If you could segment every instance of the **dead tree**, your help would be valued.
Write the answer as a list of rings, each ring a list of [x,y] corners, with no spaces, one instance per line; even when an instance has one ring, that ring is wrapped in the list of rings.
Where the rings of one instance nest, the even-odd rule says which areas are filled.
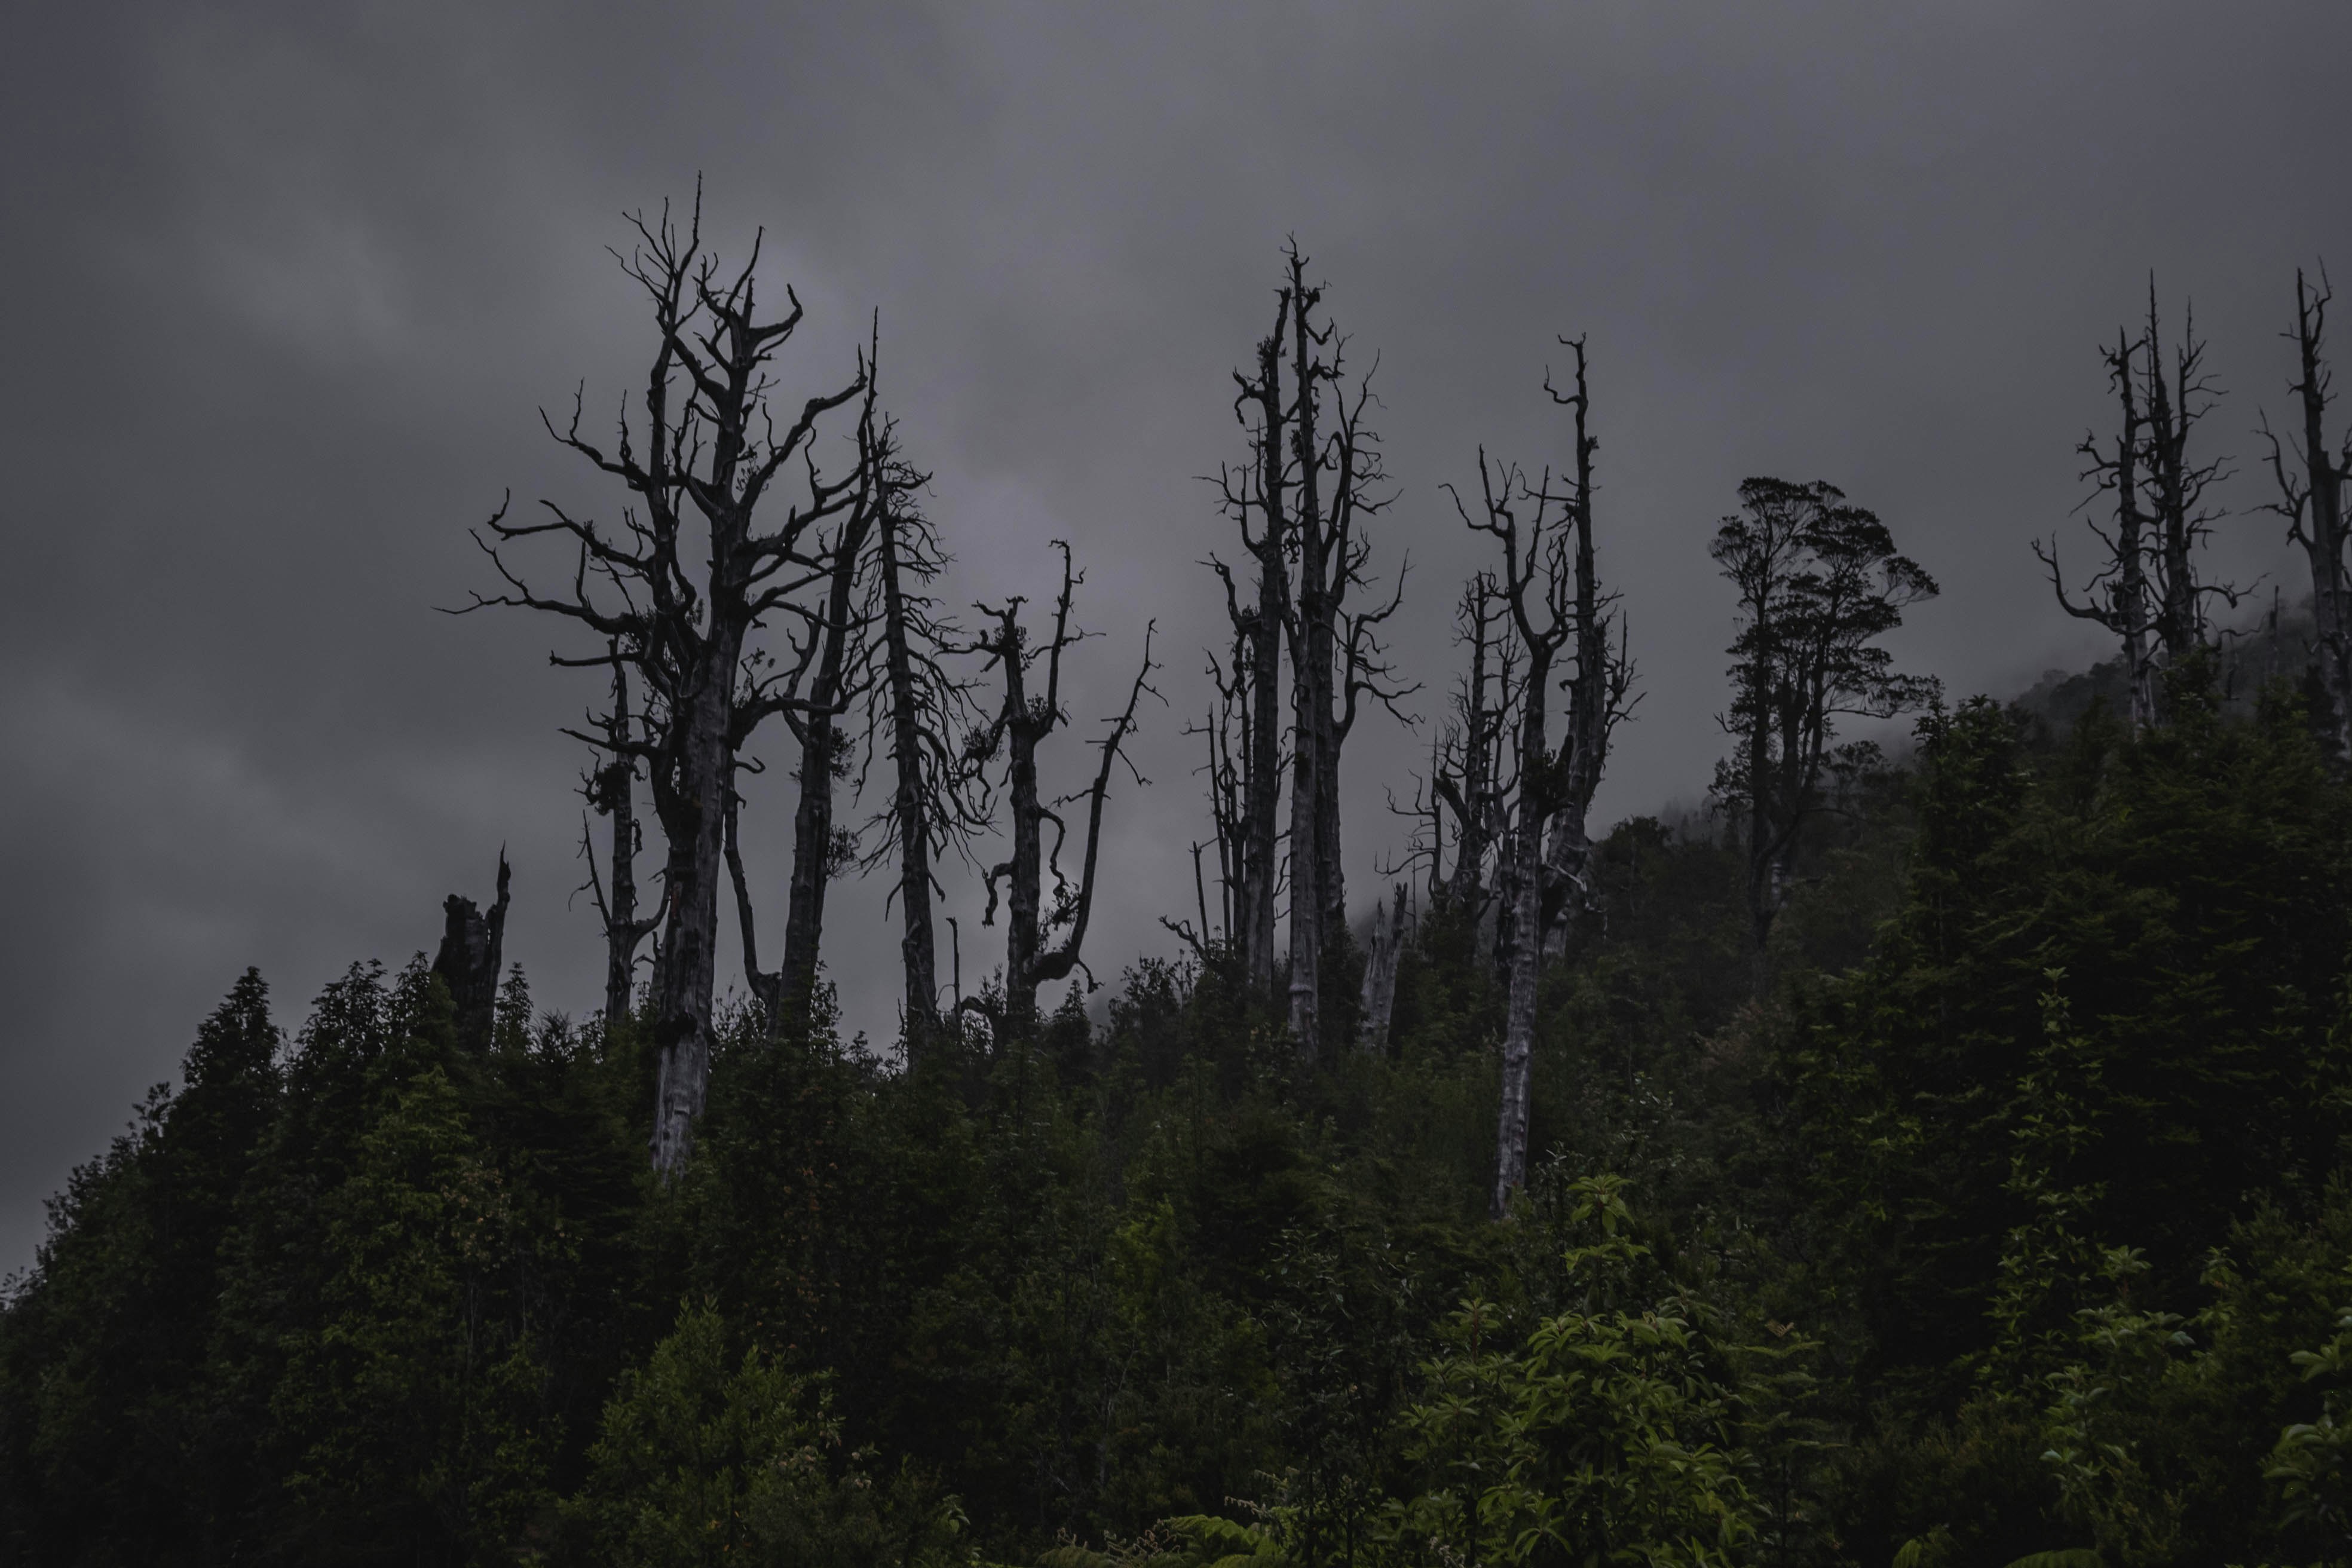
[[[1613,730],[1626,714],[1633,673],[1622,616],[1612,617],[1611,600],[1600,588],[1594,543],[1592,458],[1599,442],[1589,432],[1590,398],[1584,338],[1558,340],[1574,354],[1573,391],[1562,393],[1546,377],[1545,389],[1555,404],[1573,409],[1574,479],[1566,503],[1573,539],[1575,604],[1573,614],[1575,669],[1568,684],[1570,700],[1558,787],[1542,872],[1543,943],[1548,958],[1563,957],[1571,918],[1590,904],[1591,846],[1589,830],[1590,807],[1600,785]],[[1616,619],[1617,647],[1611,647],[1612,618]]]
[[[983,923],[993,924],[1001,891],[1007,916],[1003,1014],[989,1019],[999,1044],[1034,1031],[1036,990],[1084,968],[1081,951],[1097,885],[1101,820],[1108,790],[1141,695],[1150,690],[1152,625],[1147,624],[1142,661],[1123,710],[1101,742],[1097,774],[1089,789],[1046,803],[1041,792],[1036,756],[1039,744],[1067,721],[1060,701],[1063,656],[1088,635],[1071,625],[1074,588],[1084,579],[1075,572],[1069,545],[1057,540],[1064,566],[1050,631],[1043,644],[1033,642],[1019,617],[1025,598],[1016,595],[992,610],[979,606],[997,626],[974,647],[1003,680],[1003,704],[989,727],[973,737],[968,754],[975,768],[1004,754],[1004,795],[1011,818],[1011,858],[984,872],[989,896]],[[1088,817],[1083,863],[1075,889],[1062,873],[1057,859],[1069,833],[1059,809],[1082,799],[1087,803]],[[1044,907],[1043,880],[1049,869],[1055,882],[1053,906]],[[1029,676],[1042,663],[1043,694],[1031,695]],[[1044,847],[1044,826],[1051,821],[1056,833],[1051,855]],[[1046,946],[1056,930],[1067,932],[1055,946]]]
[[[2152,522],[2152,579],[2155,633],[2168,667],[2178,668],[2208,641],[2207,601],[2217,597],[2234,607],[2241,595],[2232,584],[2200,582],[2197,557],[2214,522],[2225,515],[2205,504],[2210,486],[2229,477],[2227,458],[2199,459],[2189,450],[2197,426],[2218,402],[2219,392],[2203,369],[2204,344],[2196,337],[2191,312],[2168,369],[2152,279],[2141,377],[2146,435],[2143,488]]]
[[[1873,512],[1849,504],[1835,486],[1759,478],[1742,483],[1742,511],[1724,519],[1709,552],[1738,591],[1740,622],[1732,647],[1733,708],[1718,721],[1738,742],[1734,756],[1718,763],[1714,790],[1719,808],[1745,819],[1755,984],[1761,990],[1769,931],[1787,898],[1806,827],[1832,805],[1823,789],[1833,774],[1864,767],[1875,753],[1868,745],[1835,747],[1836,721],[1842,716],[1885,718],[1924,706],[1937,691],[1934,679],[1899,674],[1876,639],[1898,626],[1905,610],[1935,595],[1937,586],[1922,567],[1895,552],[1890,531]]]
[[[511,523],[503,506],[477,536],[506,587],[467,606],[513,605],[562,616],[608,644],[595,655],[551,654],[555,664],[633,669],[646,695],[641,734],[622,742],[644,766],[666,839],[664,931],[651,1013],[656,1059],[651,1162],[668,1179],[684,1165],[706,1094],[711,1046],[720,859],[739,747],[761,721],[799,700],[774,691],[744,693],[739,680],[754,631],[825,574],[813,545],[827,521],[851,503],[861,474],[832,479],[818,471],[811,442],[821,418],[869,389],[864,357],[848,384],[778,417],[770,365],[803,320],[796,296],[782,317],[762,319],[754,298],[759,249],[730,277],[699,247],[699,201],[683,237],[669,220],[632,219],[640,244],[623,266],[650,299],[658,339],[635,425],[625,403],[615,448],[608,451],[583,434],[581,399],[555,438],[627,493],[617,531],[547,501],[542,521]],[[531,588],[507,552],[545,535],[570,547],[574,558],[568,582],[551,592]]]
[[[1344,341],[1330,323],[1313,324],[1323,290],[1305,281],[1306,260],[1294,243],[1288,248],[1289,389],[1287,442],[1288,534],[1297,574],[1284,631],[1292,666],[1291,805],[1289,828],[1289,1023],[1297,1051],[1309,1062],[1319,1058],[1327,951],[1346,935],[1339,790],[1340,755],[1364,693],[1391,705],[1402,695],[1373,639],[1377,626],[1399,607],[1403,578],[1386,606],[1354,614],[1347,607],[1350,589],[1367,585],[1370,548],[1360,526],[1388,505],[1377,437],[1363,421],[1372,395],[1369,374],[1348,388]]]
[[[2297,268],[2296,340],[2299,378],[2289,386],[2300,402],[2301,434],[2284,444],[2263,418],[2261,431],[2269,445],[2269,465],[2281,498],[2269,508],[2287,520],[2288,538],[2305,551],[2312,580],[2315,629],[2310,683],[2330,710],[2319,722],[2339,757],[2352,750],[2352,572],[2347,572],[2344,498],[2347,480],[2352,480],[2352,429],[2330,450],[2326,421],[2332,398],[2331,376],[2324,356],[2326,313],[2333,295],[2324,269],[2315,289]]]
[[[1235,836],[1240,908],[1234,940],[1242,969],[1254,989],[1270,988],[1273,973],[1279,845],[1281,662],[1284,629],[1289,618],[1288,429],[1293,412],[1281,381],[1283,341],[1298,301],[1290,287],[1278,291],[1275,327],[1257,345],[1254,375],[1235,372],[1235,413],[1251,435],[1252,460],[1238,471],[1228,468],[1220,478],[1223,503],[1256,567],[1254,593],[1244,603],[1228,567],[1212,558],[1223,586],[1234,638],[1233,682],[1246,711],[1241,736],[1241,825]]]
[[[1274,328],[1258,344],[1253,373],[1235,372],[1235,412],[1251,437],[1250,462],[1219,476],[1224,509],[1237,522],[1257,571],[1246,600],[1230,568],[1215,560],[1236,641],[1233,682],[1248,695],[1242,774],[1238,879],[1243,909],[1234,946],[1253,985],[1269,985],[1274,970],[1276,888],[1282,878],[1280,804],[1283,776],[1288,776],[1289,1018],[1298,1049],[1310,1058],[1318,1053],[1326,944],[1346,934],[1338,763],[1363,697],[1391,704],[1405,694],[1380,653],[1377,628],[1395,610],[1402,584],[1386,605],[1352,609],[1349,595],[1368,584],[1362,521],[1386,507],[1377,438],[1362,420],[1371,399],[1368,376],[1349,386],[1342,339],[1315,318],[1323,291],[1306,281],[1306,258],[1288,246]],[[1289,746],[1282,750],[1281,667],[1286,651],[1291,670]]]
[[[1571,507],[1558,507],[1549,471],[1533,486],[1516,465],[1490,464],[1483,447],[1479,450],[1483,511],[1474,517],[1452,486],[1445,487],[1465,527],[1500,542],[1505,560],[1497,586],[1525,661],[1517,687],[1517,787],[1510,845],[1511,937],[1493,1213],[1503,1218],[1525,1182],[1537,983],[1542,957],[1540,877],[1531,874],[1542,860],[1545,825],[1557,802],[1559,769],[1549,744],[1547,730],[1553,663],[1575,634],[1575,607],[1570,556]]]
[[[634,735],[625,665],[614,657],[611,707],[599,721],[598,749],[604,761],[583,778],[583,791],[594,813],[609,819],[609,895],[598,869],[593,837],[583,816],[582,853],[589,867],[588,885],[605,936],[607,960],[604,1012],[607,1028],[616,1026],[632,1013],[638,948],[660,925],[659,916],[641,918],[636,913],[637,891],[634,863],[643,843],[635,804],[636,760],[627,742]]]
[[[875,584],[879,614],[879,677],[868,684],[865,762],[859,778],[860,794],[880,747],[893,770],[889,805],[872,820],[863,869],[895,861],[898,877],[893,895],[900,913],[905,1041],[909,1062],[919,1059],[940,1029],[940,999],[933,919],[936,861],[951,848],[961,852],[982,823],[968,791],[970,773],[958,752],[958,734],[979,721],[969,683],[946,662],[963,637],[927,590],[947,563],[933,524],[916,501],[924,476],[901,469],[890,487],[875,528]]]
[[[1505,626],[1499,585],[1490,573],[1478,573],[1465,585],[1456,614],[1457,639],[1470,645],[1470,665],[1452,700],[1456,715],[1449,744],[1433,767],[1433,793],[1454,816],[1455,831],[1454,870],[1445,885],[1450,900],[1475,918],[1485,897],[1487,859],[1496,839],[1502,796],[1496,787],[1496,763],[1506,719],[1503,703],[1489,700],[1498,677],[1506,691],[1511,684],[1512,650]]]
[[[2069,594],[2054,535],[2047,546],[2036,540],[2032,547],[2047,571],[2059,603],[2069,615],[2100,624],[2118,637],[2129,686],[2129,721],[2135,731],[2146,729],[2156,721],[2154,647],[2150,640],[2158,621],[2147,573],[2148,535],[2141,489],[2146,421],[2139,405],[2137,357],[2146,350],[2145,340],[2129,340],[2119,328],[2116,347],[2102,351],[2111,385],[2121,405],[2121,427],[2109,446],[2087,431],[2076,449],[2086,464],[2082,477],[2094,482],[2095,493],[2115,496],[2116,519],[2112,533],[2095,522],[2089,526],[2105,556],[2078,604]]]
[[[445,900],[445,930],[431,971],[442,979],[454,1003],[454,1024],[457,1045],[468,1050],[487,1050],[492,1039],[502,966],[503,925],[509,909],[510,871],[502,848],[499,858],[495,901],[486,915],[470,899],[453,894]]]
[[[1200,722],[1187,725],[1185,733],[1204,738],[1208,758],[1197,773],[1206,779],[1220,889],[1216,921],[1212,924],[1204,886],[1196,889],[1198,931],[1178,931],[1205,963],[1214,942],[1223,956],[1240,957],[1240,931],[1249,891],[1244,874],[1249,740],[1245,653],[1237,638],[1232,673],[1212,654],[1206,668],[1218,697]],[[1201,881],[1196,847],[1196,882]]]
[[[848,773],[847,740],[839,721],[872,684],[867,639],[875,616],[867,600],[868,545],[904,492],[924,481],[898,458],[894,431],[877,421],[870,398],[859,431],[861,480],[856,498],[837,526],[829,550],[829,580],[821,615],[808,616],[795,666],[782,689],[800,700],[781,712],[799,748],[793,856],[784,942],[777,983],[778,1018],[807,1015],[815,988],[826,891],[836,873],[856,858],[854,837],[835,827],[835,788]]]

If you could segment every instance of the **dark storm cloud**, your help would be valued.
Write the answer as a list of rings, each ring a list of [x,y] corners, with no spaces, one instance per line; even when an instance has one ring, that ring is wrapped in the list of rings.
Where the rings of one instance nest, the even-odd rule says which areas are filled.
[[[1538,463],[1562,447],[1539,383],[1554,332],[1591,334],[1605,567],[1623,588],[1647,699],[1612,767],[1604,816],[1696,794],[1714,756],[1727,605],[1703,546],[1747,473],[1831,478],[1885,515],[1947,590],[1903,635],[1904,654],[1961,689],[2010,689],[2096,646],[2053,610],[2024,546],[2079,500],[2071,442],[2105,411],[2093,344],[2136,308],[2151,267],[2172,306],[2192,291],[2231,399],[2211,426],[2234,449],[2288,372],[2276,340],[2295,263],[2349,253],[2334,80],[2352,13],[2308,6],[842,7],[55,6],[18,30],[0,79],[6,227],[0,447],[6,458],[0,928],[0,1268],[30,1257],[41,1196],[105,1136],[246,963],[265,968],[286,1019],[342,963],[426,945],[446,890],[485,892],[502,841],[519,868],[512,946],[549,1005],[591,1005],[598,957],[572,885],[577,753],[552,731],[593,693],[543,662],[551,627],[433,613],[484,580],[463,531],[512,490],[610,507],[535,426],[580,381],[606,412],[642,368],[642,317],[602,247],[624,239],[617,214],[708,184],[713,233],[734,253],[764,224],[770,265],[811,307],[795,391],[840,379],[869,309],[882,311],[887,395],[936,485],[962,600],[1033,586],[1054,537],[1076,543],[1090,644],[1075,712],[1108,710],[1155,614],[1171,667],[1140,755],[1154,786],[1115,801],[1111,895],[1089,944],[1099,969],[1167,942],[1152,917],[1187,901],[1186,845],[1202,830],[1180,727],[1219,613],[1198,560],[1232,545],[1196,478],[1235,452],[1227,374],[1265,324],[1281,238],[1297,234],[1363,363],[1377,354],[1395,504],[1379,561],[1414,560],[1401,660],[1440,688],[1452,589],[1475,563],[1436,487],[1470,477],[1475,444]],[[1366,891],[1420,740],[1383,722],[1349,752],[1349,875]],[[892,984],[877,888],[845,893],[829,944],[853,1024],[885,1029]],[[789,786],[773,773],[746,831],[777,886]],[[2284,564],[2260,519],[2221,552],[2242,577]],[[967,911],[971,974],[996,952]]]

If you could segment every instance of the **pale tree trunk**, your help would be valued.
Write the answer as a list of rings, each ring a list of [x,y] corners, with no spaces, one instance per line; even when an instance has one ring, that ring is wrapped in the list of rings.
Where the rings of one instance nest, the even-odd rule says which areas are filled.
[[[1542,783],[1546,772],[1545,700],[1549,673],[1549,650],[1538,639],[1530,639],[1519,742],[1520,796],[1514,827],[1512,921],[1493,1212],[1497,1218],[1508,1215],[1514,1195],[1525,1187],[1528,1147],[1532,1045],[1542,955],[1540,878],[1531,873],[1541,862],[1547,801]]]
[[[732,758],[727,744],[733,676],[740,660],[740,640],[723,624],[708,646],[700,679],[688,694],[674,776],[667,789],[656,788],[656,802],[668,844],[665,884],[672,891],[666,906],[659,991],[654,999],[653,1039],[656,1053],[656,1116],[651,1145],[653,1167],[668,1180],[677,1177],[691,1150],[694,1126],[704,1110],[713,1040],[712,1006],[716,972],[719,895],[727,797],[732,787]]]

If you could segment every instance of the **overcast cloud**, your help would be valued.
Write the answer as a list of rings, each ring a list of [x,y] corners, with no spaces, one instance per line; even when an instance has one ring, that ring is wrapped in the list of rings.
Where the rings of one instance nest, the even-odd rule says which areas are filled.
[[[593,413],[638,380],[648,344],[644,313],[603,247],[625,242],[621,213],[709,188],[709,233],[732,255],[764,225],[770,278],[797,286],[811,321],[785,369],[794,395],[842,381],[869,310],[881,311],[885,384],[956,555],[956,601],[1035,587],[1065,537],[1087,571],[1076,717],[1115,709],[1150,616],[1171,665],[1137,753],[1153,784],[1116,797],[1090,957],[1100,973],[1171,944],[1154,917],[1191,904],[1187,846],[1206,830],[1181,719],[1205,701],[1199,657],[1223,614],[1201,558],[1234,544],[1199,477],[1239,452],[1227,374],[1266,325],[1284,236],[1295,233],[1377,382],[1397,502],[1379,535],[1379,566],[1413,561],[1397,648],[1434,713],[1454,586],[1478,563],[1437,487],[1473,477],[1475,447],[1539,464],[1565,448],[1540,383],[1555,333],[1590,334],[1603,570],[1622,588],[1645,700],[1612,761],[1603,819],[1697,795],[1716,755],[1728,604],[1704,545],[1745,475],[1828,478],[1884,515],[1946,591],[1900,635],[1902,657],[1962,690],[2010,691],[2099,646],[2055,610],[2027,547],[2081,499],[2072,443],[2106,411],[2095,344],[2140,305],[2151,268],[2170,308],[2191,294],[2228,399],[2210,427],[2245,458],[2258,405],[2283,407],[2294,267],[2352,255],[2342,86],[2352,6],[2311,5],[768,5],[430,4],[48,5],[17,18],[0,73],[0,1272],[30,1261],[44,1197],[115,1129],[247,963],[263,967],[285,1024],[348,962],[429,947],[446,891],[487,895],[501,842],[517,868],[509,943],[544,1005],[587,1012],[602,975],[593,914],[574,904],[580,750],[555,731],[595,696],[593,677],[546,667],[553,628],[518,616],[440,616],[487,577],[465,534],[507,491],[614,510],[536,424],[584,380]],[[1367,899],[1422,739],[1381,718],[1361,725],[1346,758],[1351,886]],[[897,951],[875,884],[838,895],[826,949],[853,1026],[888,1035]],[[791,786],[778,767],[751,800],[746,843],[780,905]],[[2268,518],[2224,540],[2223,568],[2300,586]],[[967,978],[997,955],[964,889]],[[1075,776],[1082,721],[1055,757]]]

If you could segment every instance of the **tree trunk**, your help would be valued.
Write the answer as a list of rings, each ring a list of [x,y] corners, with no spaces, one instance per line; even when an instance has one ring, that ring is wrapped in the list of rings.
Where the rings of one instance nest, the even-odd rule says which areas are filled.
[[[455,1032],[460,1047],[474,1051],[486,1050],[491,1043],[502,963],[503,926],[509,902],[509,869],[502,849],[499,857],[496,900],[486,917],[471,900],[452,894],[445,901],[445,931],[431,970],[443,979],[455,1005]]]
[[[1533,873],[1541,861],[1543,828],[1548,808],[1545,701],[1549,675],[1549,650],[1539,643],[1529,648],[1519,742],[1519,796],[1513,858],[1519,870],[1514,879],[1512,927],[1493,1212],[1497,1218],[1507,1216],[1514,1194],[1525,1187],[1528,1147],[1532,1040],[1542,954],[1540,878]]]
[[[1318,374],[1307,319],[1313,297],[1304,289],[1299,258],[1293,252],[1292,377],[1295,396],[1290,453],[1298,468],[1295,533],[1298,556],[1298,593],[1293,620],[1293,764],[1290,825],[1290,930],[1289,1024],[1297,1053],[1310,1064],[1319,1058],[1321,963],[1325,936],[1328,871],[1323,862],[1323,745],[1328,738],[1333,646],[1327,590],[1328,539],[1322,523],[1316,387]]]
[[[2352,450],[2340,461],[2330,455],[2326,426],[2328,391],[2322,356],[2326,293],[2310,299],[2301,269],[2297,269],[2297,331],[2300,379],[2295,388],[2302,406],[2307,515],[2302,532],[2313,582],[2316,662],[2320,684],[2334,710],[2328,719],[2337,754],[2346,754],[2352,733],[2352,586],[2347,580],[2342,490],[2348,468],[2352,468]]]
[[[903,522],[895,507],[886,507],[877,521],[885,616],[884,631],[892,753],[895,775],[892,806],[900,848],[898,898],[900,912],[906,1038],[910,1064],[919,1058],[936,1030],[938,992],[929,854],[930,823],[926,810],[922,738],[924,716],[914,667],[898,531]]]
[[[1262,994],[1271,986],[1276,939],[1276,895],[1279,867],[1279,833],[1282,645],[1289,602],[1285,542],[1287,532],[1286,410],[1280,389],[1281,328],[1295,302],[1287,289],[1283,294],[1276,329],[1259,345],[1257,383],[1254,384],[1259,419],[1255,496],[1261,521],[1259,537],[1250,545],[1257,565],[1257,596],[1254,616],[1241,630],[1250,655],[1248,709],[1244,745],[1244,951],[1250,986]]]
[[[679,1174],[691,1150],[694,1125],[704,1109],[713,1038],[711,1006],[715,984],[719,888],[727,795],[732,784],[733,758],[729,744],[733,678],[740,658],[740,636],[722,619],[706,647],[681,716],[672,777],[655,795],[668,845],[665,879],[667,900],[653,1032],[656,1056],[656,1115],[651,1144],[654,1167],[667,1181]]]
[[[835,544],[824,626],[812,635],[822,638],[808,712],[787,715],[801,749],[786,930],[778,986],[782,1006],[804,1020],[812,1005],[819,961],[826,891],[834,870],[835,786],[843,738],[836,716],[845,704],[844,686],[850,640],[859,635],[854,623],[854,596],[873,510],[883,504],[884,475],[872,474],[873,491],[845,522]],[[781,1017],[771,1019],[772,1029],[782,1024]],[[879,465],[879,454],[867,461]]]
[[[608,1029],[630,1016],[634,1004],[635,952],[647,931],[637,920],[635,862],[639,845],[634,797],[635,770],[633,760],[615,743],[609,761],[595,778],[595,805],[610,818],[611,831],[608,868],[611,888],[604,909],[607,952],[604,1015]],[[629,722],[626,678],[615,668],[615,707],[610,721],[610,730],[619,742],[626,742]]]

